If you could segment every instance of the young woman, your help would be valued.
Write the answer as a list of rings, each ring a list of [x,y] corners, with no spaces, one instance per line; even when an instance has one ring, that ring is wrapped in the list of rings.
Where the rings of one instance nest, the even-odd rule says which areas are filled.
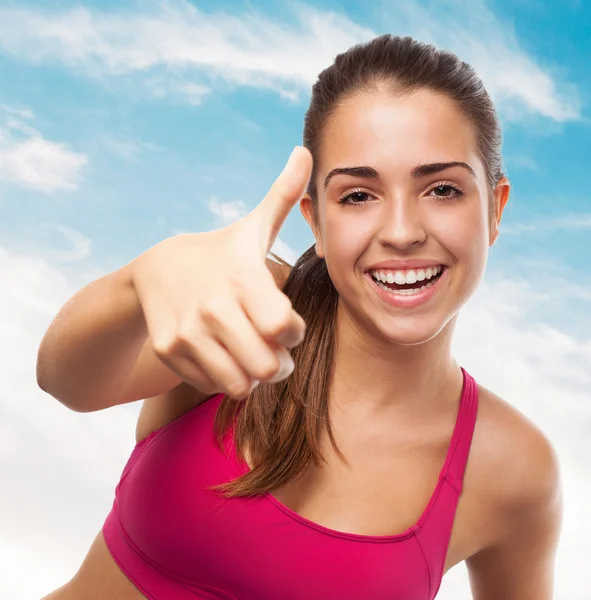
[[[509,404],[477,383],[452,357],[450,347],[458,312],[475,290],[485,270],[488,250],[495,242],[511,186],[501,170],[501,136],[493,105],[474,71],[454,55],[406,38],[383,36],[343,53],[317,79],[305,121],[304,148],[298,148],[262,203],[242,221],[219,231],[169,237],[119,270],[88,285],[63,307],[38,349],[38,380],[41,387],[74,411],[89,412],[145,398],[137,425],[136,444],[116,487],[113,507],[77,574],[47,599],[182,600],[200,598],[251,600],[426,600],[435,598],[445,571],[466,560],[475,600],[551,600],[554,562],[561,521],[561,491],[555,454],[543,434]],[[317,241],[291,268],[265,259],[289,210],[297,201]]]

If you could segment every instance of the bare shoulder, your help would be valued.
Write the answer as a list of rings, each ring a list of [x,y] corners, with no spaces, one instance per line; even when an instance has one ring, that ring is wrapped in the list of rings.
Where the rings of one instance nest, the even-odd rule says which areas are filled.
[[[517,505],[533,501],[554,491],[559,479],[559,466],[556,452],[546,435],[536,424],[508,402],[484,387],[479,386],[479,405],[481,433],[480,442],[487,452],[488,467],[498,475],[499,490],[503,495],[505,501]]]
[[[478,415],[470,457],[466,472],[466,478],[474,497],[489,517],[493,535],[502,536],[504,527],[511,528],[523,520],[525,515],[533,515],[556,501],[561,495],[560,471],[557,455],[550,441],[537,425],[511,404],[483,386],[479,386],[479,404]]]
[[[141,407],[136,426],[135,438],[137,444],[151,433],[163,427],[172,421],[180,417],[188,411],[212,397],[197,390],[186,382],[182,383],[166,392],[156,396],[144,399]]]
[[[464,505],[466,538],[470,539],[465,556],[473,595],[480,600],[530,598],[545,600],[552,599],[554,563],[562,523],[563,505],[558,459],[555,451],[545,434],[529,419],[511,404],[485,388],[479,385],[479,412],[464,481]]]

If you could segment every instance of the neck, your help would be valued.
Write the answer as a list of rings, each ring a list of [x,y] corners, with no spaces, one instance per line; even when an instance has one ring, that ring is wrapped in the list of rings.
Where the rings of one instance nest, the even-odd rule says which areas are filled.
[[[389,413],[413,415],[422,414],[425,408],[444,411],[450,408],[448,404],[457,402],[462,386],[462,376],[459,366],[451,355],[451,339],[456,320],[455,316],[432,340],[416,345],[401,345],[379,337],[358,326],[351,315],[341,305],[338,310],[335,337],[334,372],[331,387],[331,396],[343,410],[377,415]]]

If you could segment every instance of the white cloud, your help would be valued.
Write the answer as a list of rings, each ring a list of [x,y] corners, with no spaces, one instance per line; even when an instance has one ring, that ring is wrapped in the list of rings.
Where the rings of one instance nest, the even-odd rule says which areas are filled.
[[[202,12],[185,0],[167,0],[137,13],[129,9],[97,10],[84,7],[54,11],[31,8],[0,8],[0,48],[17,58],[37,63],[62,63],[82,74],[100,78],[139,74],[144,76],[147,89],[156,96],[172,96],[197,105],[219,80],[235,85],[272,89],[288,100],[295,101],[310,88],[320,70],[329,65],[337,53],[377,35],[371,29],[358,25],[345,15],[316,9],[300,4],[293,6],[291,18],[280,21],[251,12],[236,15]],[[510,24],[502,21],[481,1],[467,3],[451,0],[436,4],[408,0],[388,4],[381,22],[394,33],[418,38],[452,50],[475,67],[508,120],[520,118],[525,111],[559,121],[578,117],[580,109],[576,88],[564,82],[556,83],[548,72],[523,50]]]
[[[505,165],[509,165],[509,168],[514,167],[513,166],[520,170],[534,171],[538,171],[539,167],[535,159],[530,156],[523,154],[519,155],[504,156],[504,161]]]
[[[519,121],[527,112],[560,121],[576,118],[580,115],[580,102],[576,87],[566,82],[555,82],[549,72],[540,66],[535,59],[523,49],[511,23],[495,14],[484,0],[475,0],[468,3],[457,0],[444,0],[436,4],[428,1],[402,0],[394,6],[388,3],[383,15],[385,21],[397,33],[403,32],[424,41],[452,51],[475,68],[506,121]]]
[[[71,150],[65,143],[46,140],[36,129],[20,119],[33,119],[32,111],[11,109],[7,107],[0,107],[3,112],[10,114],[0,125],[0,180],[4,180],[44,192],[52,192],[58,190],[73,190],[77,188],[81,170],[87,162],[87,157]]]
[[[15,115],[23,119],[31,119],[35,117],[33,113],[29,108],[19,109],[0,104],[0,110],[1,110],[7,113]]]
[[[190,82],[186,82],[178,86],[178,92],[181,97],[184,97],[188,103],[192,105],[197,106],[201,104],[204,96],[210,91],[207,87],[194,83]]]
[[[62,304],[80,287],[103,273],[76,272],[69,275],[41,258],[10,252],[0,246],[0,276],[4,282],[0,292],[0,337],[2,341],[0,371],[4,381],[0,396],[0,470],[4,483],[4,493],[0,495],[0,559],[4,567],[0,585],[0,597],[15,600],[39,598],[68,580],[77,568],[112,501],[113,483],[120,474],[122,452],[131,452],[137,407],[119,407],[110,415],[106,412],[84,416],[70,411],[37,388],[35,365],[38,344],[49,323]],[[35,578],[30,576],[31,568],[36,572]],[[60,549],[56,553],[56,539]]]
[[[195,106],[201,105],[205,96],[211,91],[210,87],[190,81],[179,75],[174,75],[167,73],[164,75],[157,75],[146,79],[145,84],[149,93],[156,98],[166,98]]]
[[[44,256],[49,262],[66,263],[78,262],[90,256],[91,240],[78,231],[60,224],[44,223],[41,227],[51,232],[56,232],[68,242],[70,248],[60,249],[53,247],[43,249]]]
[[[148,88],[156,95],[184,96],[191,103],[198,104],[209,87],[184,76],[196,72],[234,84],[276,89],[292,95],[294,83],[304,88],[312,83],[320,66],[331,61],[336,52],[371,36],[370,30],[358,26],[345,17],[329,13],[321,15],[315,11],[300,11],[297,25],[281,23],[250,13],[238,16],[205,13],[183,0],[159,2],[151,12],[138,13],[127,10],[97,11],[82,7],[56,12],[26,8],[0,8],[0,47],[11,55],[36,63],[61,62],[83,74],[97,77],[118,76],[140,72],[148,75]]]
[[[591,229],[591,214],[582,213],[578,214],[565,215],[551,218],[540,218],[528,223],[513,223],[505,225],[501,225],[501,229],[504,234],[516,235],[528,232],[537,233],[545,233],[555,230],[587,230]]]
[[[223,227],[232,224],[248,214],[248,210],[244,202],[240,200],[237,201],[221,202],[216,198],[214,197],[210,199],[207,205],[210,212],[216,217],[217,225],[219,227]]]
[[[293,266],[301,254],[296,251],[279,237],[277,237],[271,248],[271,252],[278,256],[288,263]]]
[[[112,134],[104,137],[103,142],[105,147],[119,157],[129,162],[137,162],[140,155],[147,151],[162,151],[161,147],[155,144],[138,140],[126,138],[119,135]]]

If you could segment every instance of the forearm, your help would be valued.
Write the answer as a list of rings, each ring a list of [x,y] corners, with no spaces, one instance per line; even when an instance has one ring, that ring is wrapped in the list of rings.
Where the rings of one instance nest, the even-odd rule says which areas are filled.
[[[132,285],[129,265],[90,283],[74,295],[62,308],[52,322],[41,342],[37,358],[37,381],[39,386],[66,406],[78,412],[87,412],[117,403],[116,399],[123,389],[147,337],[147,331],[141,308]]]

